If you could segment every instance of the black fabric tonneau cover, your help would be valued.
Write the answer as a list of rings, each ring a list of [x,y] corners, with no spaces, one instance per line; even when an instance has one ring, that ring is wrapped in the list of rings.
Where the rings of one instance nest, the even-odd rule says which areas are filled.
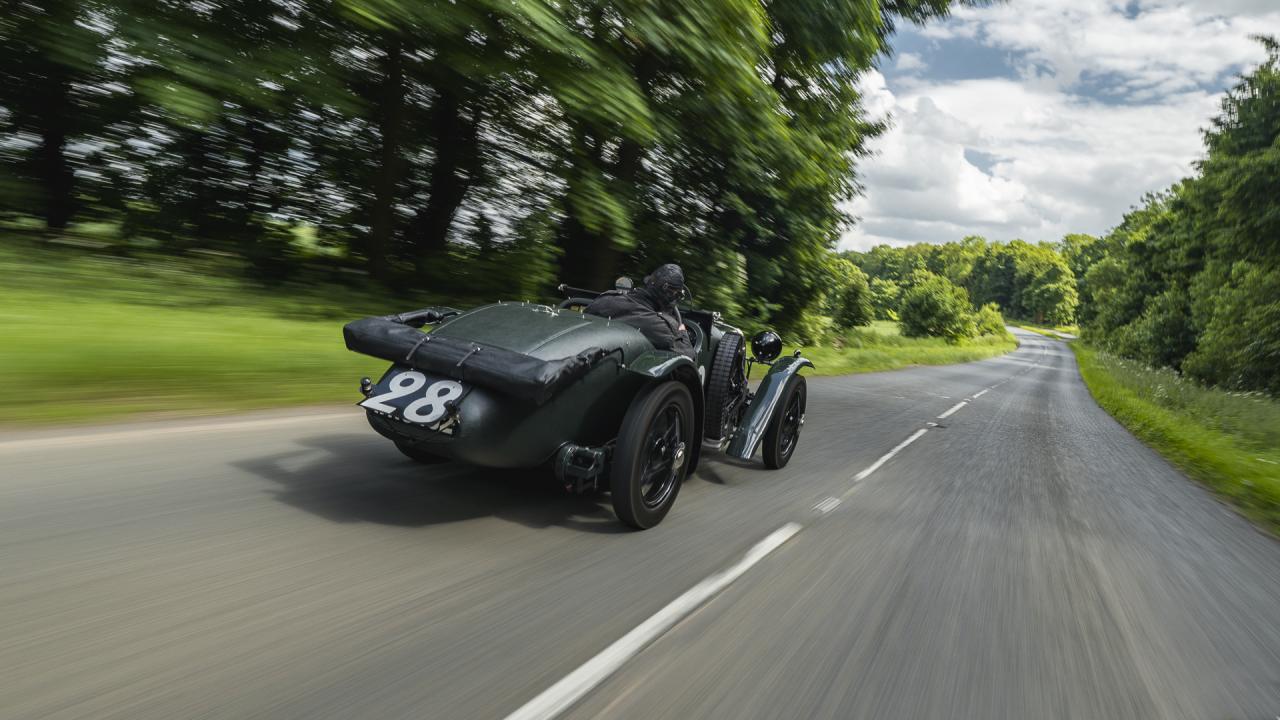
[[[606,352],[599,348],[589,348],[574,356],[553,360],[544,360],[510,350],[453,337],[426,334],[414,328],[396,321],[396,316],[367,318],[349,323],[343,328],[344,338],[349,350],[410,366],[416,369],[485,387],[541,405],[561,390],[584,376]]]

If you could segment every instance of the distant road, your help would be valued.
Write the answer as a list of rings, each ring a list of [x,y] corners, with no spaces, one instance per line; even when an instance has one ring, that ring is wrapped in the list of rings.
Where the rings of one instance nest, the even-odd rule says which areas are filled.
[[[1239,519],[1123,430],[1091,400],[1063,343],[1017,330],[1022,347],[1008,356],[976,363],[837,378],[812,378],[808,420],[794,461],[778,473],[713,456],[686,485],[665,523],[645,533],[624,532],[601,499],[562,496],[529,474],[414,465],[368,428],[356,408],[44,436],[0,437],[0,718],[176,719],[180,718],[502,718],[600,660],[601,653],[693,588],[739,562],[766,537],[776,538],[725,590],[621,656],[618,671],[589,687],[565,715],[580,718],[1120,718],[1273,719],[1280,714],[1280,544]]]

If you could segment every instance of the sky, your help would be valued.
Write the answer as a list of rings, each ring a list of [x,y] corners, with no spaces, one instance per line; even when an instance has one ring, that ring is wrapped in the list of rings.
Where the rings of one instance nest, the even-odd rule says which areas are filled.
[[[943,243],[977,233],[992,240],[1054,241],[1071,232],[1103,234],[1148,192],[1161,190],[1192,173],[1192,165],[1203,153],[1201,130],[1218,111],[1222,93],[1266,55],[1250,34],[1280,35],[1280,0],[1011,0],[985,8],[959,8],[948,20],[921,27],[903,25],[893,40],[894,52],[862,79],[865,106],[873,118],[890,119],[891,129],[870,144],[875,155],[860,162],[859,175],[866,192],[848,204],[858,221],[841,239],[839,248],[864,250],[879,244]]]

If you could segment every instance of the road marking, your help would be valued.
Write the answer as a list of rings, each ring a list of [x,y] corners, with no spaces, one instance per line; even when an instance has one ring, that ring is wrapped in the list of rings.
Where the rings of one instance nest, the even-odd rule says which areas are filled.
[[[754,546],[734,565],[703,580],[594,657],[507,717],[507,720],[528,720],[553,718],[570,707],[616,671],[624,664],[686,616],[729,585],[801,530],[802,526],[796,523],[789,523],[776,530]]]
[[[133,439],[139,437],[148,439],[153,437],[234,430],[253,430],[308,421],[323,421],[341,419],[351,419],[358,416],[351,412],[345,412],[229,422],[217,422],[169,427],[140,428],[132,430],[103,432],[8,441],[0,441],[0,452],[45,448],[74,447]]]
[[[975,399],[981,396],[986,393],[991,389],[989,388],[982,390],[977,393],[973,395],[973,399]]]
[[[927,432],[929,428],[921,428],[877,460],[870,466],[856,474],[853,479],[854,482],[860,482],[880,468],[883,464],[909,445]]]
[[[832,497],[827,497],[814,506],[814,510],[821,514],[826,514],[830,512],[840,505],[842,501],[838,498]]]
[[[961,401],[946,411],[942,414],[938,416],[938,419],[944,419],[951,415],[966,405],[968,401]]]

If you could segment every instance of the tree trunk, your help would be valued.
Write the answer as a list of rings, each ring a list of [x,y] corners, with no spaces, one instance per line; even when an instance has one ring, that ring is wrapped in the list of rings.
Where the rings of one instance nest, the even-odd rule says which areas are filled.
[[[446,256],[448,235],[457,212],[480,171],[482,160],[479,145],[479,129],[481,114],[474,102],[468,117],[465,95],[455,87],[446,86],[439,88],[430,113],[431,132],[435,143],[433,163],[428,182],[426,204],[416,212],[412,228],[412,239],[415,250],[415,270],[423,279],[440,277],[439,263]]]
[[[622,261],[622,253],[609,237],[586,228],[571,211],[559,227],[558,243],[562,250],[560,269],[561,281],[573,286],[593,290],[605,290],[613,288]]]
[[[377,118],[380,137],[379,167],[374,182],[374,195],[370,234],[366,249],[370,274],[377,279],[385,281],[389,276],[388,252],[395,229],[395,208],[402,167],[400,156],[404,115],[404,85],[402,48],[399,40],[392,38],[387,44],[385,57],[382,62],[384,75],[380,87]]]
[[[65,149],[69,134],[68,125],[72,113],[69,95],[69,84],[63,67],[55,63],[49,63],[50,72],[43,89],[44,99],[41,110],[40,144],[34,152],[34,162],[43,193],[44,204],[42,211],[47,227],[52,230],[61,230],[66,228],[74,212],[74,174],[65,154]]]

